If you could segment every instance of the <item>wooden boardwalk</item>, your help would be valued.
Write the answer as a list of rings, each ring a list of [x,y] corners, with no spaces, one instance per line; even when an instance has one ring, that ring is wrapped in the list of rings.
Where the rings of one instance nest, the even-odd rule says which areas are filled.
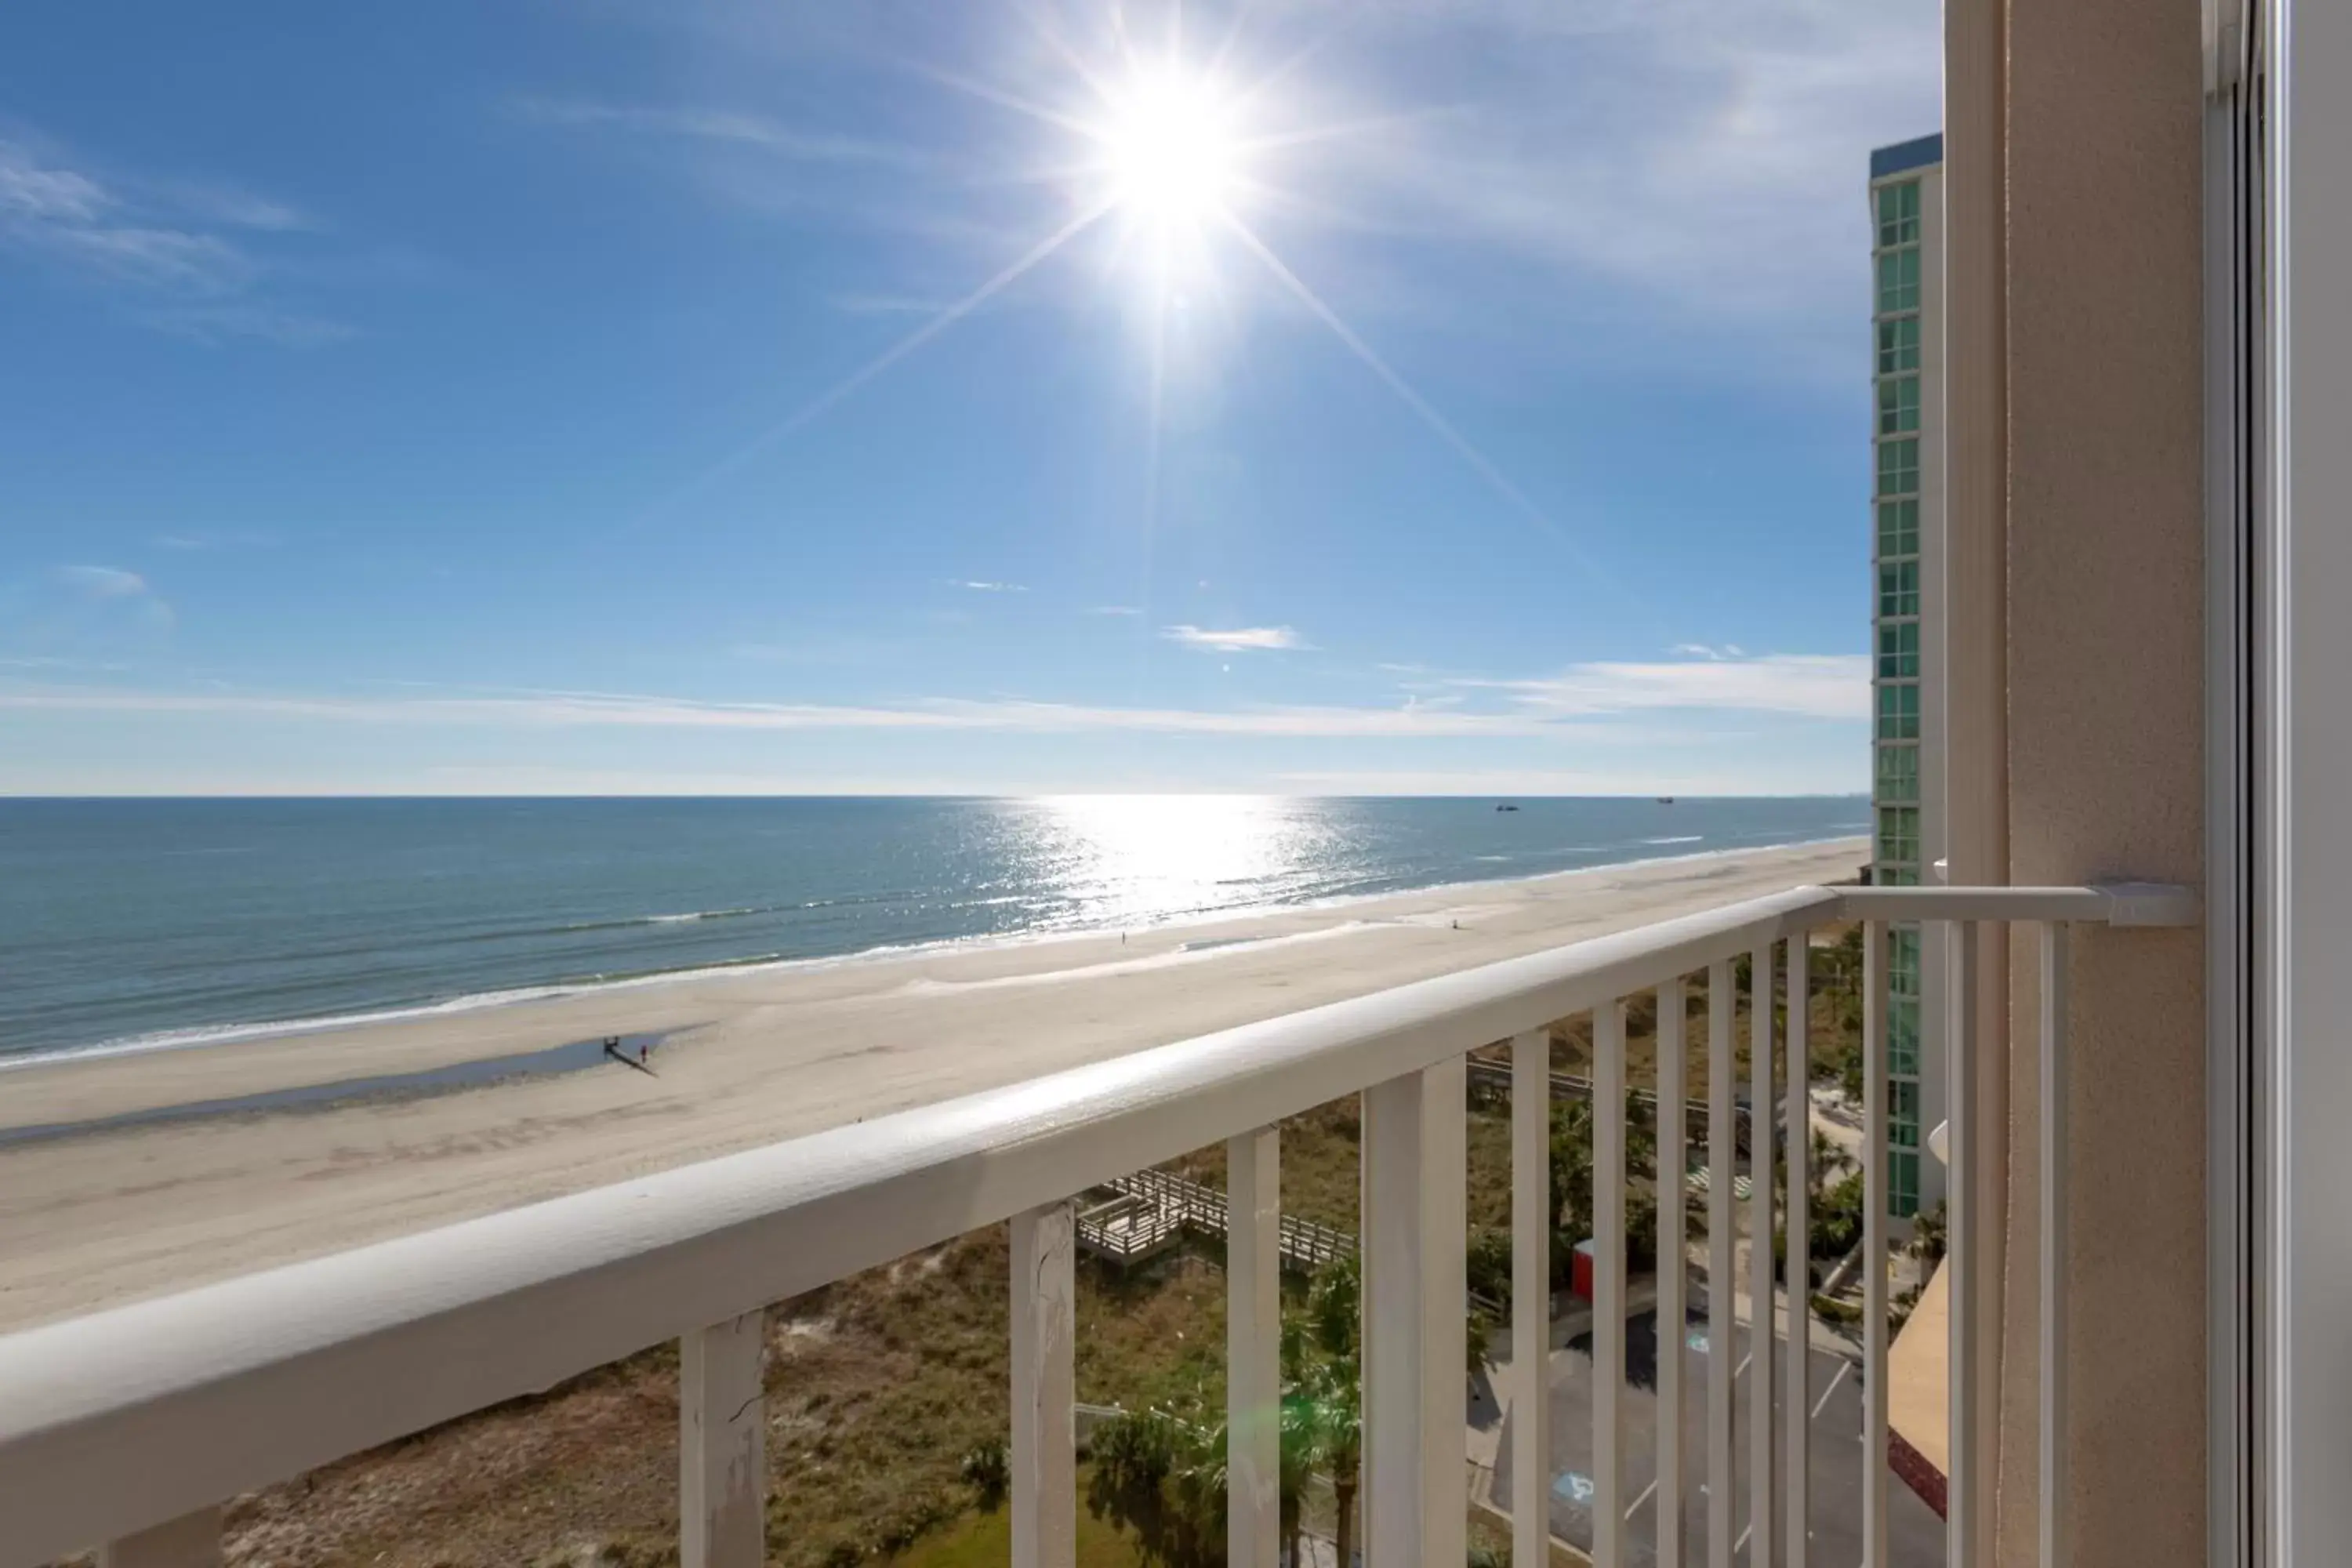
[[[1148,1169],[1113,1179],[1098,1191],[1108,1195],[1077,1215],[1077,1240],[1084,1248],[1125,1266],[1150,1258],[1174,1245],[1187,1230],[1223,1238],[1227,1231],[1227,1200],[1224,1192],[1161,1171]],[[1280,1255],[1283,1267],[1310,1273],[1356,1252],[1356,1238],[1342,1231],[1284,1213],[1279,1221]]]
[[[1489,1092],[1508,1094],[1513,1072],[1509,1063],[1474,1057],[1465,1062],[1470,1085]],[[1549,1076],[1552,1098],[1591,1100],[1593,1092],[1592,1079],[1588,1076],[1554,1070]],[[1703,1149],[1706,1144],[1707,1104],[1702,1098],[1686,1100],[1686,1125],[1693,1148]],[[1749,1105],[1739,1101],[1734,1109],[1735,1149],[1744,1158],[1749,1150]],[[1633,1098],[1654,1110],[1658,1098],[1653,1090],[1632,1089]],[[1776,1129],[1784,1120],[1784,1109],[1776,1101],[1773,1111]]]

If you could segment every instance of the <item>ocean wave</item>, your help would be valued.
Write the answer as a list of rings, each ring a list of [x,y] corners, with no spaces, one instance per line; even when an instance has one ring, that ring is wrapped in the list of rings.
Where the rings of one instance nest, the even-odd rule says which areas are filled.
[[[570,922],[546,929],[554,932],[572,933],[687,923],[750,917],[779,911],[787,906],[771,905],[654,914],[593,921]],[[499,935],[540,933],[526,931],[494,933]]]
[[[0,1055],[0,1073],[68,1061],[163,1052],[268,1038],[291,1037],[376,1024],[396,1023],[562,995],[582,987],[563,984],[544,984],[472,994],[425,1004],[306,1018],[198,1026],[143,1033],[85,1045],[18,1054]]]
[[[730,959],[707,959],[682,966],[572,975],[542,984],[482,991],[418,1004],[303,1017],[216,1024],[147,1032],[86,1044],[18,1053],[0,1053],[0,1074],[58,1063],[308,1036],[367,1026],[401,1023],[495,1007],[765,970],[819,969],[985,943],[1020,940],[1031,933],[959,937],[878,944],[847,952],[793,957],[772,952]],[[1039,936],[1102,934],[1097,929]]]
[[[206,1025],[146,1032],[89,1043],[16,1053],[0,1051],[0,1074],[52,1064],[325,1033],[363,1026],[391,1024],[599,992],[773,969],[818,969],[951,950],[1101,937],[1129,922],[1119,918],[1097,915],[1048,920],[1024,931],[973,933],[880,943],[847,952],[791,957],[771,952],[732,959],[708,959],[672,968],[594,973],[410,1004],[328,1015]],[[1521,875],[1421,883],[1406,876],[1321,879],[1321,887],[1297,889],[1308,896],[1155,911],[1143,924],[1158,929],[1227,920],[1244,920],[1304,909],[1333,909],[1405,892],[1437,893],[1600,871],[1622,871],[1675,861],[1709,859],[1746,851],[1717,849]],[[887,901],[892,895],[867,895],[796,904],[642,917],[561,929],[578,931],[664,924],[779,910]],[[1769,847],[1791,848],[1842,840],[1843,835],[1780,841]],[[1702,834],[1642,840],[1645,846],[1699,843]],[[1203,950],[1228,944],[1210,938]]]

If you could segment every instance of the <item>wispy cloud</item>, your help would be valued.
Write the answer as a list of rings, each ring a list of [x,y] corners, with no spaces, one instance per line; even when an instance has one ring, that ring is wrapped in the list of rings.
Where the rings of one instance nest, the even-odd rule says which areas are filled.
[[[1617,718],[1640,711],[1706,709],[1833,719],[1859,718],[1867,708],[1867,660],[1860,656],[1772,656],[1759,659],[1660,665],[1588,663],[1545,680],[1464,680],[1450,684],[1499,700],[1472,706],[1453,697],[1409,700],[1401,706],[1281,704],[1226,709],[1114,706],[1011,698],[931,698],[888,704],[724,701],[604,691],[541,690],[379,697],[222,691],[139,691],[95,688],[0,688],[0,710],[155,715],[221,715],[369,723],[760,731],[901,730],[1048,734],[1115,731],[1311,738],[1633,737]],[[144,594],[144,581],[112,568],[89,568],[92,590],[110,595]]]
[[[1549,678],[1512,679],[1455,679],[1446,685],[1504,694],[1524,710],[1565,717],[1666,710],[1721,710],[1829,719],[1863,719],[1869,714],[1870,660],[1866,655],[1772,655],[1737,657],[1729,648],[1688,660],[1655,663],[1600,661],[1579,664]]]
[[[1106,706],[1025,700],[940,699],[893,706],[806,703],[717,702],[618,693],[552,692],[495,696],[362,698],[257,693],[0,689],[0,710],[194,717],[241,717],[366,723],[753,731],[898,730],[1055,734],[1111,731],[1324,738],[1515,736],[1573,733],[1573,727],[1531,714],[1475,713],[1428,707],[1272,706],[1228,710]]]
[[[1194,649],[1224,653],[1294,650],[1310,647],[1291,626],[1274,626],[1215,629],[1183,624],[1163,627],[1161,635],[1169,640]]]
[[[1391,96],[1458,104],[1454,111],[1337,142],[1331,150],[1355,190],[1346,204],[1358,220],[1467,243],[1490,255],[1601,275],[1709,320],[1741,316],[1766,332],[1842,332],[1866,251],[1860,157],[1867,147],[1933,131],[1940,120],[1940,8],[1929,0],[1611,0],[1569,5],[1528,0],[1465,6],[1444,0],[1349,0],[1350,40],[1412,64],[1395,70]]]
[[[235,186],[198,182],[176,181],[160,184],[158,188],[173,205],[197,218],[224,226],[273,233],[309,232],[320,226],[314,217],[284,203]]]
[[[152,536],[151,542],[156,548],[181,552],[196,552],[263,546],[276,542],[275,536],[263,531],[247,530],[165,531]]]
[[[1142,613],[1139,607],[1120,605],[1089,606],[1082,613],[1095,616],[1127,617],[1139,617]]]
[[[1590,796],[1811,795],[1852,795],[1858,787],[1853,769],[1833,760],[1799,759],[1763,761],[1745,756],[1685,759],[1647,759],[1623,765],[1559,768],[1308,770],[1280,773],[1276,782],[1286,791],[1318,795],[1507,797]],[[1867,833],[1867,802],[1857,800],[1853,832],[1858,836]],[[1654,847],[1660,858],[1675,853],[1677,846],[1660,844]]]
[[[176,620],[170,605],[141,573],[108,563],[70,563],[0,584],[0,643],[18,668],[89,668],[93,658],[150,646],[171,632]]]
[[[734,643],[730,651],[735,658],[766,664],[824,667],[871,663],[904,651],[902,646],[885,639],[859,634],[824,633],[796,636],[782,640],[751,640]]]
[[[1668,651],[1680,656],[1716,660],[1746,657],[1744,651],[1738,645],[1727,643],[1717,647],[1701,643],[1680,643],[1672,646]]]
[[[110,599],[141,596],[150,592],[146,580],[134,572],[105,565],[72,564],[59,567],[57,574],[62,583],[93,598]]]
[[[827,302],[835,310],[848,315],[931,317],[953,307],[953,299],[936,296],[902,293],[843,292],[829,296]]]
[[[356,330],[345,323],[263,305],[236,303],[229,304],[173,306],[138,312],[138,319],[158,330],[201,343],[215,345],[240,339],[264,342],[289,348],[306,349],[331,345],[357,336]]]
[[[36,258],[79,281],[122,289],[134,302],[131,320],[206,344],[247,338],[293,347],[315,347],[351,335],[350,329],[261,297],[270,262],[247,241],[250,235],[275,236],[313,227],[309,219],[287,205],[230,187],[100,175],[30,140],[0,134],[0,248]]]
[[[580,129],[600,129],[744,148],[795,162],[926,170],[938,161],[929,153],[871,138],[791,125],[761,114],[709,107],[616,104],[569,99],[531,97],[516,100],[511,108],[519,117],[537,124]]]
[[[145,577],[136,572],[104,564],[71,564],[59,567],[54,575],[64,590],[63,619],[83,631],[105,631],[107,622],[127,620],[148,634],[169,633],[177,620],[171,605],[159,595]]]
[[[27,657],[0,657],[0,668],[21,670],[97,672],[119,671],[126,667],[118,662],[101,661],[51,656],[31,656]]]
[[[1025,584],[1006,582],[978,580],[950,580],[950,585],[975,592],[1004,594],[1023,594],[1029,591]]]

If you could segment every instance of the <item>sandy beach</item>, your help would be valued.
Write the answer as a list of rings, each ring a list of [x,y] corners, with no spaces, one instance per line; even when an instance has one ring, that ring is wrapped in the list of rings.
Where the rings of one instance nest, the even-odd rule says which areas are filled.
[[[1008,942],[708,975],[305,1035],[45,1065],[0,1073],[0,1141],[11,1130],[137,1115],[179,1105],[447,1068],[617,1035],[662,1036],[649,1075],[615,1063],[449,1092],[134,1124],[0,1147],[0,1330],[12,1329],[418,1229],[1791,886],[1848,879],[1867,853],[1863,840],[1601,868],[1520,881],[1475,884],[1129,933]]]

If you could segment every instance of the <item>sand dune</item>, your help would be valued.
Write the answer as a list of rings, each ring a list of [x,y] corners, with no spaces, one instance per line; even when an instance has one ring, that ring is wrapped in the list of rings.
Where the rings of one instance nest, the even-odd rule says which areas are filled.
[[[428,1069],[619,1034],[667,1033],[648,1076],[614,1064],[449,1093],[136,1125],[0,1149],[0,1329],[15,1328],[487,1212],[1794,885],[1849,878],[1867,852],[1859,839],[1602,868],[1521,881],[1469,885],[1148,931],[1015,942],[710,975],[316,1034],[41,1066],[0,1074],[0,1131]]]

